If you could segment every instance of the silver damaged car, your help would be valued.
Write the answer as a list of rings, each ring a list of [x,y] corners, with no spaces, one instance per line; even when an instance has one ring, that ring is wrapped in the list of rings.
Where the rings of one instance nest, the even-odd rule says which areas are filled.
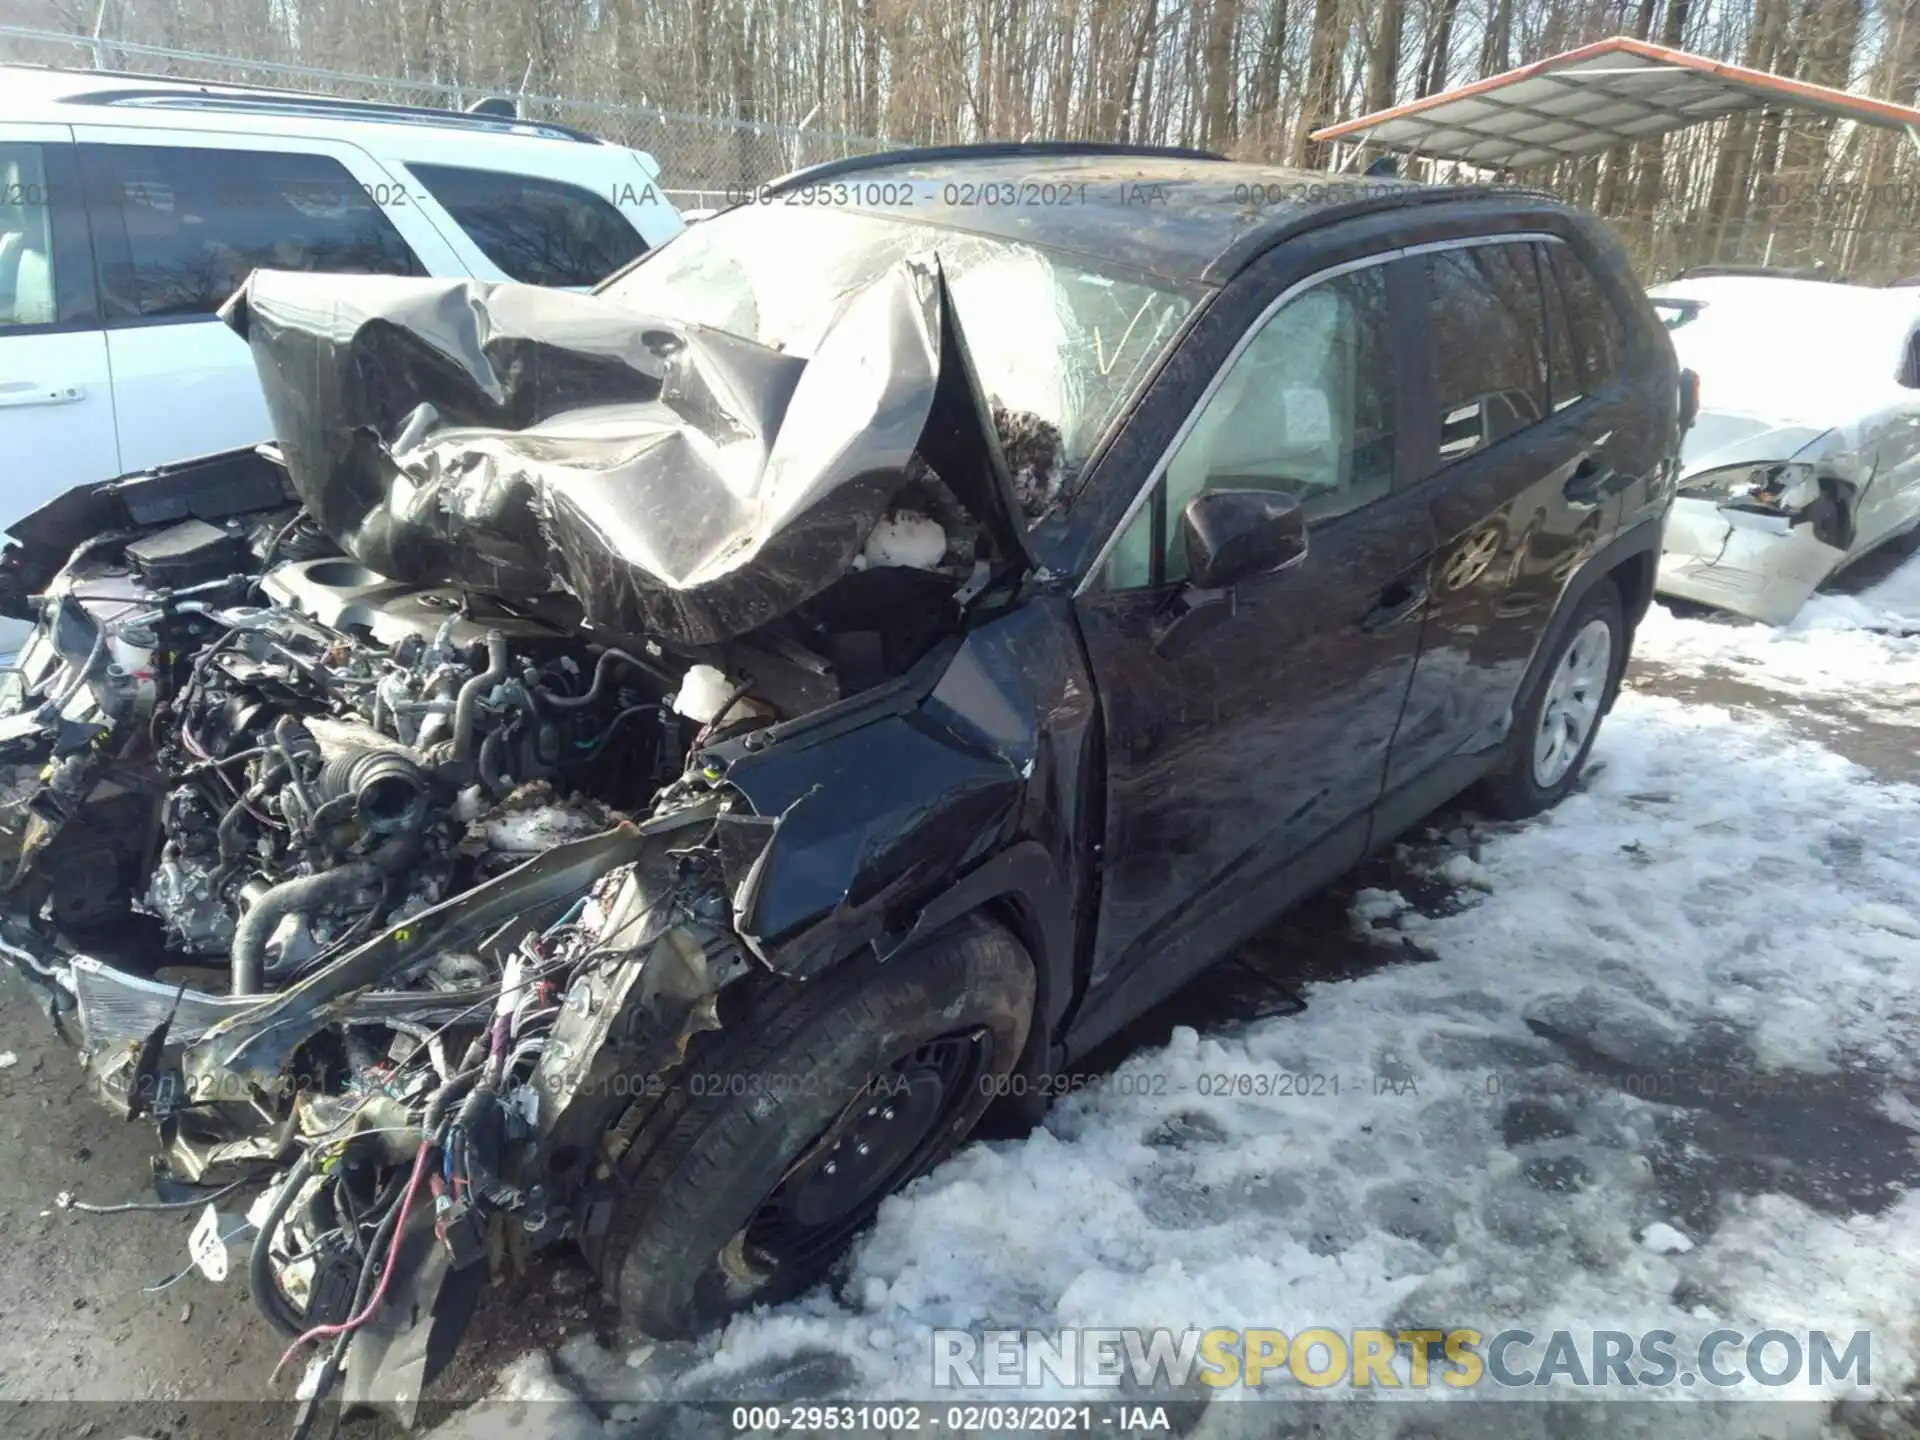
[[[1648,292],[1670,333],[1679,362],[1699,376],[1699,413],[1683,447],[1681,478],[1657,579],[1657,591],[1776,625],[1791,621],[1817,587],[1863,555],[1920,527],[1920,287],[1877,288],[1771,274],[1696,271]]]

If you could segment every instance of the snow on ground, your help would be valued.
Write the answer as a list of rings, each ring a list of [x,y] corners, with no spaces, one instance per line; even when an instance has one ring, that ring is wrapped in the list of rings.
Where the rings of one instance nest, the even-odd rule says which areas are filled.
[[[1431,958],[1308,989],[1305,1013],[1194,1034],[1129,1058],[1102,1088],[1061,1102],[1025,1141],[976,1144],[885,1206],[836,1287],[740,1320],[705,1342],[622,1357],[578,1340],[558,1357],[620,1433],[618,1401],[714,1398],[928,1397],[933,1327],[1408,1327],[1673,1329],[1685,1350],[1713,1328],[1872,1330],[1874,1388],[1894,1394],[1920,1376],[1920,1068],[1920,789],[1888,785],[1770,722],[1629,692],[1605,726],[1588,786],[1541,821],[1478,829],[1467,852],[1423,851],[1416,864],[1459,885],[1456,913],[1425,916],[1395,892],[1362,891],[1351,923],[1402,936]],[[531,1434],[602,1434],[590,1410],[543,1404]],[[1242,1077],[1296,1077],[1290,1094],[1220,1096]],[[540,1393],[556,1382],[544,1356],[521,1362],[511,1384]],[[1213,1406],[1200,1433],[1246,1431],[1227,1404]],[[1725,1433],[1713,1407],[1688,1406],[1702,1433]],[[1654,1433],[1680,1433],[1678,1415],[1661,1414]]]
[[[1828,699],[1866,719],[1920,726],[1920,556],[1856,593],[1816,593],[1790,625],[1777,628],[1716,617],[1676,616],[1666,602],[1657,602],[1635,636],[1635,660],[1687,671],[1711,670],[1794,699]]]

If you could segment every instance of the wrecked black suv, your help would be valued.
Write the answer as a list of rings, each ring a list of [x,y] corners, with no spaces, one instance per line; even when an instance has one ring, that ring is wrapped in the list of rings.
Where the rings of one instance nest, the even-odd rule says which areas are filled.
[[[1575,784],[1650,598],[1684,417],[1670,345],[1611,239],[1548,197],[1298,176],[1183,154],[1035,146],[884,156],[801,175],[682,235],[590,296],[471,282],[257,272],[226,309],[263,377],[278,443],[76,492],[20,524],[0,584],[38,628],[5,684],[6,953],[44,989],[110,1103],[156,1120],[173,1173],[193,1183],[272,1176],[250,1215],[252,1293],[281,1330],[328,1341],[322,1386],[408,1404],[475,1302],[490,1254],[576,1243],[641,1330],[678,1335],[813,1282],[887,1194],[955,1149],[996,1096],[1025,1095],[1311,890],[1470,784],[1497,814],[1534,813]]]

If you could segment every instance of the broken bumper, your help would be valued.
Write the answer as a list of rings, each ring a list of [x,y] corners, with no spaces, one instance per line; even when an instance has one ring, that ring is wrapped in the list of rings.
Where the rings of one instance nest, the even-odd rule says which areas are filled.
[[[1846,553],[1816,538],[1810,525],[1779,517],[1722,508],[1710,501],[1681,497],[1672,508],[1656,582],[1657,592],[1697,602],[1773,625],[1789,623],[1818,586],[1839,567]]]

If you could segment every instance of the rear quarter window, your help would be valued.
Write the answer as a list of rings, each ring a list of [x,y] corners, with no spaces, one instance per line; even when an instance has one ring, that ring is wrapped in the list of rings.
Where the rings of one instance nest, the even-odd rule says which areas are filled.
[[[1565,313],[1568,358],[1572,368],[1564,383],[1557,373],[1555,380],[1555,408],[1597,391],[1620,370],[1626,350],[1626,327],[1597,277],[1568,245],[1557,243],[1544,246],[1549,286],[1557,293],[1558,307]]]
[[[489,260],[514,281],[544,286],[583,287],[596,285],[647,249],[643,239],[608,200],[584,188],[542,178],[466,168],[414,163],[407,166]]]

